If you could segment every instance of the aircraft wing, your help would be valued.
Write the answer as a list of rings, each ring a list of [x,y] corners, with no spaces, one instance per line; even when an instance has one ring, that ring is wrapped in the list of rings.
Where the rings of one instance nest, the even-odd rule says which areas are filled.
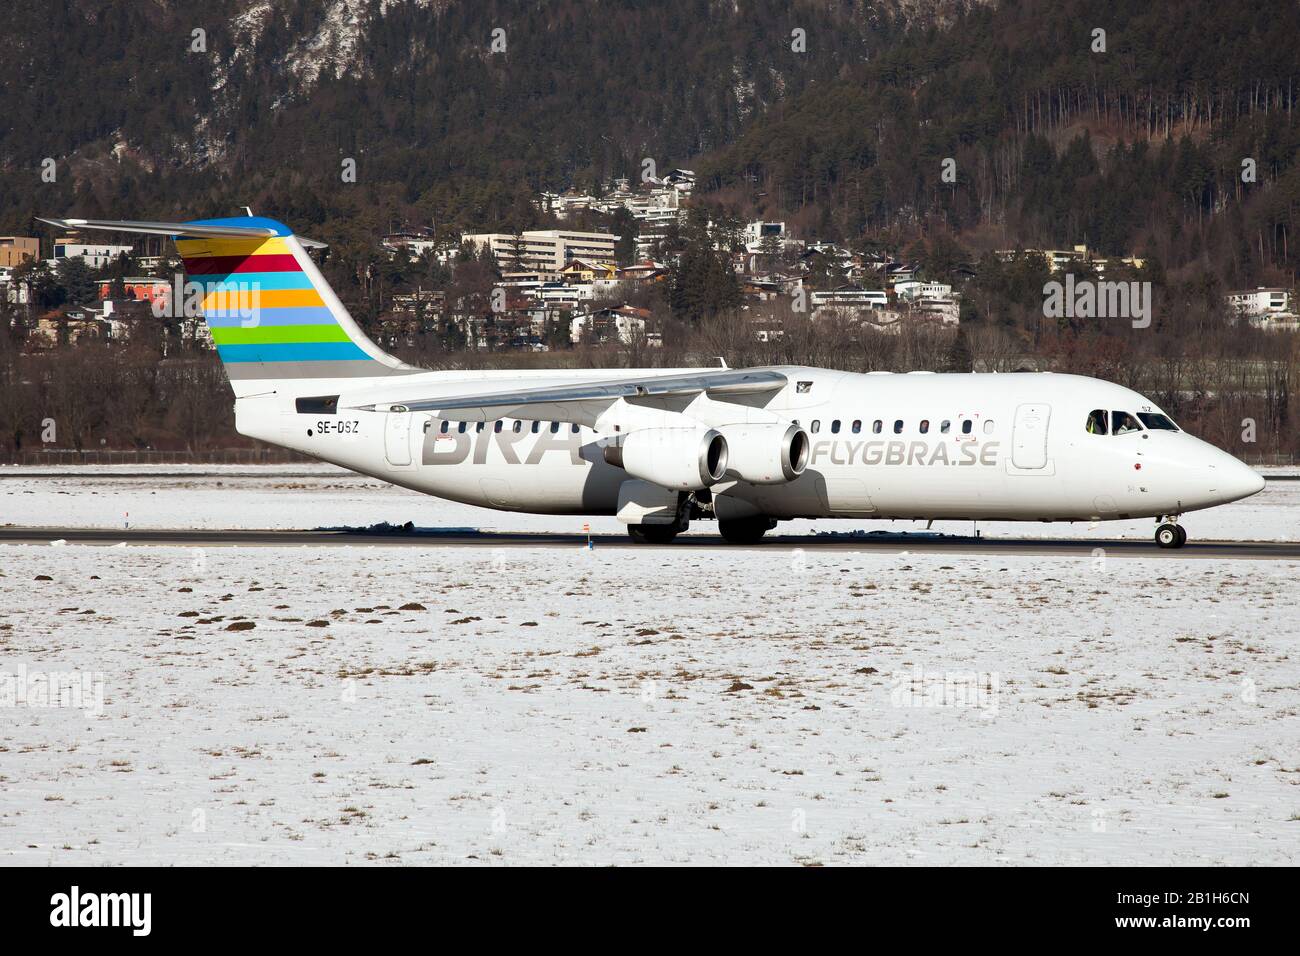
[[[642,376],[521,390],[431,397],[412,400],[407,399],[356,406],[360,410],[370,411],[397,406],[408,411],[431,412],[442,418],[473,421],[509,417],[529,420],[590,421],[596,416],[587,408],[594,403],[600,410],[620,399],[643,403],[704,393],[724,401],[731,397],[774,392],[785,386],[788,380],[783,373],[769,369],[720,369],[665,376]]]

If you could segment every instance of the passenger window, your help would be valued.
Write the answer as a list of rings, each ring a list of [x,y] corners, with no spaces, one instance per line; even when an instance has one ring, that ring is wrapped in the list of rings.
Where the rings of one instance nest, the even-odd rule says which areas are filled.
[[[571,431],[574,435],[579,433],[579,425],[575,423],[571,427]]]
[[[810,427],[810,431],[815,434],[819,432],[820,424],[820,420],[812,420]]]
[[[466,422],[463,421],[458,423],[458,432],[463,434],[466,430],[467,426]]]
[[[540,422],[535,420],[531,423],[531,429],[530,429],[533,434],[538,434],[540,427]]]
[[[1150,430],[1163,430],[1178,431],[1177,427],[1166,415],[1155,413],[1138,413],[1138,416],[1142,423]]]
[[[985,434],[992,434],[994,431],[994,421],[990,419],[985,419],[983,426],[983,430]]]
[[[929,420],[921,420],[919,427],[920,434],[924,434],[928,433],[929,427]]]
[[[839,433],[841,424],[840,420],[833,420],[831,424],[831,431],[834,435]]]
[[[1129,413],[1122,411],[1113,411],[1111,415],[1113,434],[1118,435],[1141,431],[1141,426],[1136,418]]]
[[[940,432],[943,434],[947,434],[950,430],[951,424],[950,420],[942,420],[940,427]]]
[[[485,424],[484,422],[478,422],[476,425],[475,430],[477,433],[481,433],[484,430]]]
[[[514,420],[512,428],[515,433],[520,433],[522,430],[522,421],[518,420]]]
[[[962,434],[971,434],[973,425],[972,420],[966,419],[968,420],[963,420],[961,430]]]
[[[893,430],[895,434],[901,434],[903,429],[903,420],[895,420]]]
[[[1101,435],[1106,435],[1108,432],[1107,421],[1107,412],[1104,410],[1093,410],[1088,416],[1086,423],[1086,430],[1088,434]]]
[[[883,428],[883,424],[882,420],[874,420],[872,427],[872,432],[875,434],[880,434]]]
[[[502,431],[503,424],[502,420],[496,420],[494,424],[494,432],[499,433]]]
[[[440,431],[443,434],[447,434],[449,430],[449,422],[445,420],[441,422]]]
[[[860,433],[862,424],[861,420],[854,420],[852,424],[852,432],[855,434]]]
[[[550,422],[550,432],[553,434],[558,433],[560,424],[559,422]]]

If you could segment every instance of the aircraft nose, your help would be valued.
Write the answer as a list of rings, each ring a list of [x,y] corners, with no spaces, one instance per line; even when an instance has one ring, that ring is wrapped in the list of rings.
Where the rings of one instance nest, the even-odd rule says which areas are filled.
[[[1228,454],[1222,452],[1212,467],[1215,497],[1224,502],[1234,501],[1248,497],[1262,491],[1265,486],[1265,479],[1251,468]]]

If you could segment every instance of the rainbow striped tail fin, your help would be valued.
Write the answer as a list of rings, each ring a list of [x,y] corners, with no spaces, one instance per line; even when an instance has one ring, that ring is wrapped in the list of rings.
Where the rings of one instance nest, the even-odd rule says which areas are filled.
[[[90,229],[172,236],[186,269],[186,301],[202,302],[200,307],[237,397],[267,391],[276,381],[297,384],[342,378],[385,377],[420,372],[382,351],[363,333],[319,271],[304,247],[321,245],[295,236],[285,225],[268,218],[249,216],[178,223],[168,223],[45,218],[41,220],[65,229]]]

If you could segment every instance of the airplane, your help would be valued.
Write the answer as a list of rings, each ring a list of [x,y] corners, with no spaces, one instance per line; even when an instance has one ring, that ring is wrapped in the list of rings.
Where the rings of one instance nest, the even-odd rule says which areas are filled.
[[[1153,401],[1128,388],[1088,377],[1050,373],[855,373],[814,367],[424,371],[385,353],[362,332],[306,252],[321,245],[251,211],[247,216],[178,223],[41,218],[57,228],[172,236],[184,265],[190,305],[201,308],[233,391],[236,428],[241,434],[425,494],[492,509],[558,515],[615,515],[637,543],[667,544],[696,520],[714,520],[727,543],[754,544],[781,521],[802,518],[1069,522],[1156,518],[1155,544],[1178,549],[1187,541],[1180,515],[1244,498],[1262,490],[1265,480],[1235,457],[1181,430]]]

